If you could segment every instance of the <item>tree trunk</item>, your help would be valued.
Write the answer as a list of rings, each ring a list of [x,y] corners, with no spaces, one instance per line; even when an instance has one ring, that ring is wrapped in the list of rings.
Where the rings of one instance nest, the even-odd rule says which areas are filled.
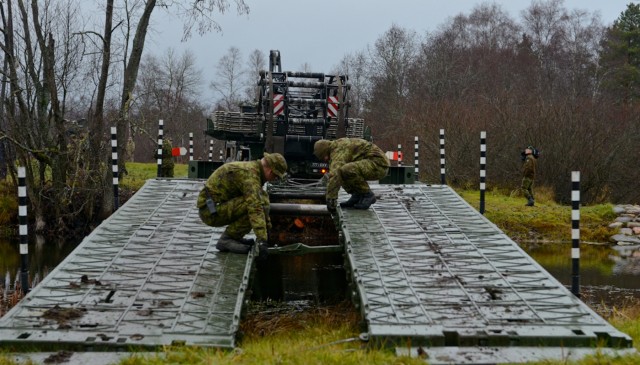
[[[125,154],[127,137],[129,129],[129,112],[133,91],[136,85],[137,77],[142,56],[150,19],[152,13],[156,4],[156,0],[150,0],[146,3],[144,11],[140,19],[133,39],[132,50],[125,68],[118,123],[117,127],[119,132],[117,137],[118,141],[118,154],[123,157],[119,161],[119,171],[126,171],[125,166],[125,161],[129,159]]]
[[[109,69],[111,58],[111,48],[113,13],[113,0],[108,0],[106,7],[101,71],[100,76],[97,93],[96,106],[93,116],[94,128],[91,129],[90,136],[91,144],[98,150],[92,156],[92,170],[105,175],[104,179],[99,180],[98,184],[101,184],[102,198],[102,208],[99,218],[106,218],[114,211],[114,200],[111,192],[112,186],[112,174],[111,169],[102,169],[100,161],[106,161],[106,166],[110,166],[112,161],[109,161],[110,151],[108,148],[101,148],[104,144],[105,129],[104,122],[104,102],[109,74]],[[117,133],[121,135],[124,131],[118,129]],[[90,204],[91,210],[95,204]]]
[[[40,22],[38,5],[36,1],[32,1],[31,5],[33,26],[42,57],[43,69],[43,85],[41,92],[43,96],[41,102],[43,108],[42,113],[39,117],[44,118],[48,121],[53,120],[54,130],[54,135],[51,142],[58,149],[53,154],[51,162],[54,204],[53,203],[55,217],[60,217],[68,204],[64,197],[67,178],[68,165],[67,144],[65,138],[65,130],[64,119],[61,110],[57,89],[57,82],[55,72],[55,42],[51,33],[45,36]]]

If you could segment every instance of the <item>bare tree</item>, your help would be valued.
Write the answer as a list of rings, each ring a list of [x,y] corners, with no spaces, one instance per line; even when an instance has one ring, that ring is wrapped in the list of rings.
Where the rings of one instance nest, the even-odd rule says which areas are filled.
[[[166,119],[168,127],[165,131],[165,135],[173,140],[173,146],[185,146],[189,132],[202,129],[201,125],[205,118],[202,107],[198,100],[200,87],[202,86],[202,72],[196,68],[195,57],[190,51],[186,51],[178,57],[173,50],[169,49],[161,58],[151,55],[145,57],[141,65],[138,85],[135,93],[137,97],[132,104],[132,115],[131,119],[132,135],[135,141],[135,159],[141,161],[150,161],[157,149],[157,119]]]
[[[183,20],[185,39],[195,30],[201,33],[220,29],[213,16],[228,11],[232,2],[227,0],[183,1],[125,1],[121,7],[114,7],[114,2],[110,0],[103,5],[104,14],[102,30],[95,30],[79,21],[88,18],[77,13],[87,4],[74,0],[47,2],[17,0],[0,3],[2,36],[0,46],[3,61],[2,78],[6,81],[0,91],[2,98],[0,141],[4,144],[9,140],[20,164],[26,166],[31,209],[36,220],[36,230],[43,230],[47,222],[52,222],[49,227],[66,227],[76,217],[81,217],[92,223],[110,214],[114,207],[109,165],[107,121],[114,121],[118,128],[118,142],[120,171],[124,172],[126,137],[132,102],[135,98],[135,87],[151,16],[158,7],[171,12]],[[90,136],[72,132],[78,124],[68,123],[69,118],[77,118],[83,115],[88,120]],[[238,14],[249,13],[243,0],[234,0]],[[172,98],[181,98],[181,85],[172,85]],[[120,87],[119,103],[113,98],[115,85]],[[92,195],[78,198],[77,193]],[[191,107],[193,113],[199,107]],[[174,72],[179,72],[179,64]]]
[[[374,133],[385,147],[389,148],[393,145],[397,145],[399,141],[392,133],[403,125],[404,111],[404,103],[409,90],[409,70],[416,57],[418,44],[416,33],[393,24],[374,44],[370,52],[370,71],[372,75],[371,90],[371,97],[379,102],[369,104],[367,108],[368,112],[367,117]]]
[[[349,83],[351,86],[350,94],[351,106],[349,110],[352,117],[360,117],[364,111],[364,103],[370,90],[370,81],[368,69],[368,61],[364,52],[360,51],[353,54],[349,54],[343,57],[340,64],[333,73],[348,75],[349,79]]]
[[[312,68],[310,64],[307,62],[303,62],[298,69],[301,72],[312,72]]]
[[[122,59],[124,73],[117,125],[118,130],[124,132],[118,134],[118,146],[119,152],[124,158],[119,159],[119,167],[121,172],[126,173],[125,163],[126,157],[124,147],[130,136],[124,133],[130,129],[129,120],[131,104],[133,100],[137,77],[152,14],[158,6],[156,0],[148,0],[140,10],[139,16],[135,18],[138,3],[133,3],[131,8],[126,9],[126,17],[129,21],[126,34],[130,34],[131,27],[136,23],[131,44],[127,43],[130,37],[126,36],[125,53]],[[168,1],[161,4],[165,9],[175,12],[179,18],[183,20],[183,39],[188,39],[195,27],[200,35],[213,30],[220,31],[220,26],[212,17],[217,12],[224,13],[230,8],[229,0],[208,0],[204,1],[196,0],[190,2],[174,1]],[[248,13],[249,9],[243,0],[234,0],[238,14]],[[110,200],[110,195],[105,193],[104,209],[102,213],[107,214],[106,207],[113,206]]]
[[[256,84],[259,76],[260,71],[266,70],[267,64],[267,59],[263,51],[256,49],[249,54],[247,63],[245,95],[245,99],[252,102],[257,102],[258,97],[257,95],[258,89]]]
[[[547,1],[537,0],[532,2],[531,6],[522,12],[524,30],[531,41],[531,47],[538,60],[542,72],[535,86],[541,90],[541,93],[550,98],[557,96],[561,92],[560,85],[562,78],[560,65],[567,35],[567,21],[569,17],[566,8],[563,8],[563,0],[549,0]]]
[[[230,47],[225,55],[222,56],[218,62],[216,73],[216,79],[210,83],[211,89],[218,93],[221,97],[220,104],[227,110],[231,111],[238,110],[241,99],[242,79],[244,72],[242,69],[242,58],[240,50],[235,47]]]
[[[52,4],[46,2],[42,8],[38,2],[32,2],[29,7],[22,0],[2,5],[2,27],[4,35],[1,47],[6,61],[4,77],[9,81],[9,93],[4,95],[3,103],[6,108],[7,128],[2,137],[11,141],[17,152],[16,156],[27,171],[27,182],[36,224],[36,231],[45,230],[47,222],[43,212],[63,222],[64,216],[74,212],[68,203],[72,198],[66,188],[69,171],[68,128],[65,118],[65,104],[69,88],[77,74],[80,54],[74,36],[77,25],[76,3],[72,1]],[[18,12],[14,13],[13,3],[18,6]],[[45,172],[49,168],[51,172],[50,179]]]

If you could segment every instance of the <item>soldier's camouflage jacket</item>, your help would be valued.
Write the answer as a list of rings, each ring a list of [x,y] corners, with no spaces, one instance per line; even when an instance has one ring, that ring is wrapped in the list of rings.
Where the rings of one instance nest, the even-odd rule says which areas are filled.
[[[535,176],[536,168],[536,161],[535,157],[531,154],[528,154],[525,159],[522,169],[523,173],[523,177],[526,178],[533,180]]]
[[[225,202],[238,197],[244,197],[247,208],[247,212],[251,226],[256,236],[257,240],[267,241],[267,227],[270,222],[263,206],[263,201],[268,200],[267,193],[262,188],[266,181],[260,160],[254,161],[242,161],[226,163],[217,169],[208,179],[205,183],[211,194],[212,199],[218,204]],[[203,189],[198,198],[197,205],[199,209],[206,206],[206,196]]]
[[[341,183],[335,172],[339,170],[342,166],[348,163],[364,160],[370,160],[376,165],[385,169],[390,166],[389,161],[384,152],[376,145],[366,140],[358,138],[341,138],[331,142],[330,161],[330,165],[329,169],[330,175],[327,187],[326,198],[333,199],[337,198]]]

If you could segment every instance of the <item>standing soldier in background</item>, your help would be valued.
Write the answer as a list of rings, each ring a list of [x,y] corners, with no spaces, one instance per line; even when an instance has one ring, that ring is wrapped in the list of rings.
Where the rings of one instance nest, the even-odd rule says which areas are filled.
[[[162,177],[174,177],[174,160],[172,154],[172,148],[171,139],[167,138],[163,140],[162,153],[162,160],[161,169]]]
[[[228,225],[224,232],[217,242],[216,247],[219,251],[246,254],[254,244],[254,240],[242,238],[253,229],[258,246],[260,259],[266,258],[267,250],[268,231],[271,227],[269,216],[269,197],[263,186],[267,181],[271,181],[284,176],[287,170],[287,164],[283,156],[277,153],[264,153],[264,157],[260,160],[250,161],[239,161],[226,163],[214,171],[206,182],[198,197],[197,204],[201,220],[209,226],[218,227]]]
[[[521,187],[524,195],[528,201],[526,206],[534,206],[533,184],[534,182],[536,170],[536,161],[538,154],[537,150],[532,146],[528,146],[521,154],[523,161],[523,165],[522,169],[523,175]]]
[[[331,212],[335,210],[339,190],[341,186],[351,196],[347,201],[339,203],[341,207],[352,207],[358,209],[367,209],[377,201],[366,180],[379,180],[387,175],[390,164],[384,152],[376,145],[366,140],[357,138],[341,138],[333,141],[325,140],[319,140],[314,145],[314,155],[321,161],[326,161],[330,163],[329,170],[329,176],[326,195],[327,207]]]

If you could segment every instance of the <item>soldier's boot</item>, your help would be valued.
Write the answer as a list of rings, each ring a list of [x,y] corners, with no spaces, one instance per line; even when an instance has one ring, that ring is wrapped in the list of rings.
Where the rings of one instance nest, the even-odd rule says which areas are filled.
[[[232,238],[224,232],[215,245],[217,249],[222,252],[229,252],[243,254],[247,254],[251,248],[251,245],[244,244],[240,241]]]
[[[351,196],[348,200],[340,203],[340,206],[343,207],[354,207],[354,205],[358,203],[362,198],[362,194],[356,193],[355,193],[351,195]]]
[[[376,198],[374,193],[370,191],[368,192],[363,194],[359,202],[354,205],[354,208],[359,209],[363,209],[363,210],[367,209],[373,204],[376,202]]]
[[[533,198],[529,198],[527,203],[526,206],[534,206],[534,204],[535,202]]]
[[[251,238],[242,238],[238,240],[241,244],[246,245],[250,247],[251,247],[255,244],[255,240]]]

